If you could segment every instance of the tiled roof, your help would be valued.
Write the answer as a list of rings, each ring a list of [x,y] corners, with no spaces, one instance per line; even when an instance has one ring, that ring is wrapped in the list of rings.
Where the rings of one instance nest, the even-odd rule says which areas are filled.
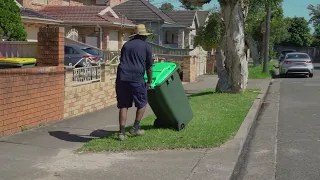
[[[178,10],[180,11],[162,11],[166,14],[171,18],[178,24],[186,26],[192,26],[193,21],[196,14],[196,11],[182,10]]]
[[[209,12],[210,11],[197,11],[199,23],[199,26],[203,26],[205,23],[207,16],[208,18]]]
[[[53,17],[49,16],[45,14],[43,14],[37,11],[31,9],[25,8],[21,8],[20,11],[20,15],[24,17],[38,18],[42,19],[53,20],[58,20]]]
[[[129,0],[125,2],[112,8],[119,16],[122,15],[126,16],[129,19],[134,21],[139,20],[161,21],[164,21],[170,23],[175,23],[174,21],[159,9],[150,3],[146,0]]]
[[[57,19],[63,20],[65,22],[110,22],[121,23],[121,18],[116,18],[112,16],[108,15],[108,13],[104,14],[102,16],[98,14],[103,10],[106,9],[106,6],[48,6],[41,10],[40,11],[40,12],[53,17]],[[126,20],[126,24],[133,24],[131,20]]]

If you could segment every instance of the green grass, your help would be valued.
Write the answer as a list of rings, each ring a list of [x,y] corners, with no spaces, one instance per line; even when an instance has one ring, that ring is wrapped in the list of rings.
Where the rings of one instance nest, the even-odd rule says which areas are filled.
[[[158,150],[162,149],[191,148],[200,148],[215,147],[220,145],[228,140],[235,135],[248,112],[254,100],[259,92],[259,90],[248,90],[241,94],[225,94],[213,93],[213,90],[208,90],[201,93],[193,95],[189,100],[193,110],[194,116],[193,120],[188,124],[184,130],[180,131],[169,129],[153,129],[153,122],[155,118],[153,115],[146,118],[141,122],[141,126],[146,130],[146,134],[139,137],[134,137],[128,136],[126,140],[122,142],[117,140],[117,133],[105,138],[92,140],[77,151],[82,152],[89,152],[112,151],[116,152],[130,150],[136,151],[139,150]]]
[[[256,66],[252,65],[252,64],[248,66],[249,75],[248,75],[249,77],[247,78],[252,79],[265,79],[271,77],[273,69],[274,69],[274,66],[273,66],[275,62],[270,62],[268,65],[268,72],[266,73],[261,72],[263,71],[263,67],[262,65]]]

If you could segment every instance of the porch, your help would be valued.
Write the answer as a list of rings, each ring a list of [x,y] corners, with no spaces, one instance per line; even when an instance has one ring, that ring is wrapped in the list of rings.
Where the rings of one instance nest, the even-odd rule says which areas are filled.
[[[193,29],[181,25],[173,24],[163,24],[161,27],[163,36],[162,37],[162,41],[164,46],[170,47],[172,48],[189,49],[193,49],[194,47],[194,40]]]

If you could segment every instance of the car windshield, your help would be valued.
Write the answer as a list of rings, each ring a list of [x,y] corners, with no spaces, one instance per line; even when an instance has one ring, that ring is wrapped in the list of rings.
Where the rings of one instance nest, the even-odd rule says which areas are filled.
[[[309,59],[309,56],[306,54],[288,54],[286,59]]]
[[[100,53],[96,50],[92,48],[83,48],[82,50],[86,52],[87,53],[91,54],[92,55],[98,56],[99,54]]]

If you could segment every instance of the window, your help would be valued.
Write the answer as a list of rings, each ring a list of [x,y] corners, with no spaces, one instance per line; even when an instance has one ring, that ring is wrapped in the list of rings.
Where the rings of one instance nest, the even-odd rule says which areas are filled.
[[[83,48],[82,50],[86,52],[87,53],[91,54],[92,55],[99,56],[99,52],[92,48]]]
[[[48,0],[32,0],[33,3],[46,4],[48,4]]]
[[[306,54],[288,54],[286,59],[310,59],[310,57]]]
[[[78,53],[74,48],[67,46],[64,47],[65,54],[78,54]]]
[[[96,0],[96,5],[106,5],[107,4],[107,0]]]

